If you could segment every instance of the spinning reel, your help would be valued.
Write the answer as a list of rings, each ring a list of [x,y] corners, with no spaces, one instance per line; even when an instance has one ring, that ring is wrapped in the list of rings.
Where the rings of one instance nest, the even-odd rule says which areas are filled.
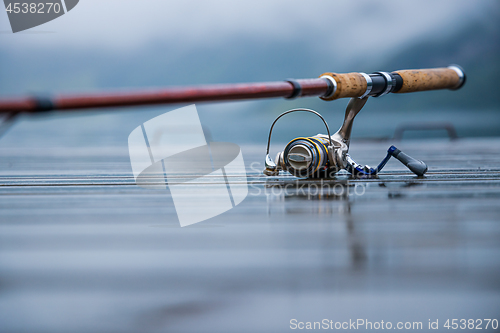
[[[402,152],[393,145],[389,148],[386,156],[376,168],[360,165],[353,160],[348,153],[353,122],[355,117],[364,106],[369,96],[359,98],[352,98],[347,107],[343,124],[335,134],[331,136],[329,127],[324,118],[316,111],[302,108],[286,111],[276,118],[271,127],[268,139],[264,174],[270,176],[277,176],[281,170],[286,171],[297,177],[306,178],[331,178],[339,171],[344,169],[356,177],[366,177],[375,176],[386,164],[391,157],[395,157],[418,176],[423,176],[427,170],[427,165],[423,162],[413,158]],[[313,137],[298,137],[289,142],[282,152],[278,153],[274,162],[269,155],[271,137],[274,126],[279,119],[289,113],[302,111],[312,113],[320,117],[326,127],[327,135],[319,134]]]

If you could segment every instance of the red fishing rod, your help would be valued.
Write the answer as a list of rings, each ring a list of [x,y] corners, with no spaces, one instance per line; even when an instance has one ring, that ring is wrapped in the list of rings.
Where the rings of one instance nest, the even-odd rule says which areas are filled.
[[[325,120],[315,110],[303,109],[289,110],[278,117],[271,126],[268,140],[264,174],[269,175],[277,175],[282,170],[300,177],[318,178],[331,177],[340,170],[344,169],[356,176],[368,177],[375,176],[384,166],[391,156],[397,158],[418,176],[423,176],[427,170],[426,164],[405,154],[395,147],[391,146],[385,159],[375,168],[359,165],[348,154],[351,131],[354,118],[363,107],[370,96],[378,97],[391,93],[405,93],[443,89],[458,89],[464,85],[466,77],[463,70],[459,66],[454,65],[444,68],[413,70],[402,70],[393,72],[355,73],[338,74],[329,72],[322,74],[319,78],[307,79],[291,79],[279,82],[251,83],[177,87],[149,91],[133,92],[107,93],[67,96],[57,96],[53,98],[27,97],[0,101],[0,113],[8,113],[3,128],[7,128],[17,114],[24,112],[36,113],[57,110],[65,111],[82,109],[187,103],[227,101],[282,97],[289,99],[301,97],[317,96],[328,101],[343,98],[351,98],[346,111],[343,126],[332,136]],[[272,130],[277,120],[288,113],[304,111],[316,114],[325,124],[328,135],[319,135],[308,138],[301,137],[293,140],[272,160],[269,154]]]
[[[63,111],[96,108],[124,107],[133,106],[190,103],[244,100],[282,97],[288,99],[317,96],[325,100],[371,96],[380,96],[390,93],[405,93],[430,90],[445,89],[458,89],[465,83],[465,74],[459,66],[450,66],[446,68],[423,69],[417,70],[403,70],[392,72],[376,72],[372,74],[358,73],[339,74],[335,73],[324,73],[319,78],[290,80],[275,82],[207,85],[198,86],[176,87],[155,90],[54,96],[53,98],[35,96],[9,99],[0,99],[0,113],[41,112],[56,110]]]

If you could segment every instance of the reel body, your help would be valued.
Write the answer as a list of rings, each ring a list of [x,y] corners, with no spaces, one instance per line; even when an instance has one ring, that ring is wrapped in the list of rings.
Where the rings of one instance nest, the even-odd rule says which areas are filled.
[[[343,169],[357,177],[369,177],[376,176],[393,156],[400,161],[418,176],[423,176],[427,170],[427,165],[423,162],[413,158],[402,152],[394,146],[389,147],[386,156],[376,168],[361,165],[355,162],[348,153],[352,126],[354,118],[366,103],[368,96],[361,98],[352,98],[347,107],[343,125],[334,135],[330,135],[330,131],[328,125],[322,116],[315,111],[308,109],[295,109],[287,111],[276,118],[271,127],[268,140],[266,160],[264,174],[271,176],[277,176],[282,169],[299,178],[332,178],[339,171]],[[286,114],[301,111],[313,113],[322,119],[329,135],[319,134],[312,137],[299,137],[292,140],[287,144],[282,152],[278,153],[274,161],[269,157],[270,142],[273,128],[278,119]]]

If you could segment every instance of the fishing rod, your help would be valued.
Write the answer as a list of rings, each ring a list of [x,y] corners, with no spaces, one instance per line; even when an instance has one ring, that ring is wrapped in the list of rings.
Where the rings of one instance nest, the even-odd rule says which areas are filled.
[[[58,96],[52,98],[30,97],[0,100],[0,113],[7,113],[13,115],[23,112],[37,113],[55,110],[66,111],[84,109],[166,104],[227,101],[283,97],[288,99],[317,96],[326,101],[344,98],[351,98],[345,113],[344,123],[333,136],[325,119],[316,111],[308,109],[295,109],[284,112],[274,121],[270,129],[267,145],[264,174],[270,176],[278,175],[280,171],[286,171],[298,177],[315,178],[333,177],[335,173],[343,169],[358,177],[373,177],[382,169],[391,157],[395,157],[418,176],[423,176],[427,170],[427,164],[409,156],[392,145],[388,150],[387,155],[376,168],[360,165],[353,160],[348,153],[353,120],[366,103],[369,97],[378,97],[393,93],[405,93],[444,89],[457,90],[465,84],[466,77],[462,67],[454,65],[443,68],[412,70],[401,70],[392,72],[354,73],[341,74],[328,72],[312,79],[290,79],[278,82],[227,84],[169,88],[149,91],[90,94],[86,95]],[[313,137],[299,137],[289,142],[282,152],[278,153],[274,161],[269,155],[272,131],[277,121],[285,115],[299,111],[312,113],[320,117],[325,125],[328,135],[320,134]]]
[[[288,99],[317,96],[327,101],[345,98],[372,96],[382,96],[389,93],[405,93],[429,90],[446,89],[459,89],[465,81],[465,75],[462,69],[457,66],[451,66],[447,68],[424,69],[418,70],[401,70],[390,73],[384,72],[376,72],[372,74],[358,73],[339,74],[335,73],[324,73],[319,78],[290,80],[274,82],[228,84],[176,87],[155,90],[106,93],[82,94],[65,96],[45,97],[34,96],[8,99],[0,99],[0,113],[27,112],[35,113],[55,110],[66,111],[95,108],[103,108],[167,104],[228,101],[284,97]]]

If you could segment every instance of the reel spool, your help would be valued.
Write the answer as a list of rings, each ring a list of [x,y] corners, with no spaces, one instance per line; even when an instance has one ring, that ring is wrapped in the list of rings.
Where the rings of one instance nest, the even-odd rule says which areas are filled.
[[[318,137],[307,137],[301,138],[299,137],[289,142],[284,149],[282,157],[282,169],[286,170],[296,177],[315,178],[325,177],[329,168],[328,147],[329,142],[327,139]]]

